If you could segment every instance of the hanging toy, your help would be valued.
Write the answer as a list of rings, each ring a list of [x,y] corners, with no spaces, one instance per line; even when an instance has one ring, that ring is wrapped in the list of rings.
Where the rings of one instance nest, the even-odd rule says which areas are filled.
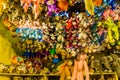
[[[9,0],[0,0],[0,17],[4,11],[7,7],[7,2],[8,4]]]
[[[92,0],[94,5],[98,7],[99,6],[101,6],[102,2],[102,0]]]
[[[60,10],[63,11],[67,11],[68,10],[68,6],[69,2],[68,4],[67,0],[58,0],[58,1],[57,5]],[[63,5],[64,5],[64,6],[63,7]]]
[[[118,42],[119,38],[119,34],[118,29],[119,26],[115,24],[111,18],[109,17],[104,23],[108,29],[108,39],[110,43],[114,43],[116,39]],[[111,33],[115,32],[114,33],[114,34]]]
[[[66,30],[70,30],[72,27],[72,20],[70,18],[67,22],[66,26]]]
[[[39,0],[33,0],[33,9],[34,17],[36,20],[38,16],[42,10],[43,9],[41,5],[38,4],[40,3],[44,4],[44,0],[42,0],[42,2]]]
[[[45,0],[45,2],[47,6],[48,10],[47,14],[51,16],[53,12],[54,13],[58,13],[59,11],[59,10],[56,6],[56,0]]]
[[[115,15],[114,11],[110,9],[112,8],[108,7],[107,10],[105,10],[103,14],[103,18],[107,19],[109,16],[112,17]]]
[[[85,0],[85,7],[88,12],[90,15],[94,15],[94,5],[92,0]]]
[[[24,12],[27,12],[30,4],[31,4],[32,0],[21,0],[20,3],[21,1],[21,5],[23,5]]]

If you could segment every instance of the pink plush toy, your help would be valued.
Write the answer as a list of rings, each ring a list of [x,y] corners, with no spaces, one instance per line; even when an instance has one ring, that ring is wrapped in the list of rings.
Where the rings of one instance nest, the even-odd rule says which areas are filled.
[[[89,73],[88,66],[86,61],[87,55],[82,53],[83,54],[78,54],[77,56],[77,60],[74,61],[74,67],[72,76],[71,80],[84,80],[84,70],[85,68],[86,76],[86,80],[89,80]]]

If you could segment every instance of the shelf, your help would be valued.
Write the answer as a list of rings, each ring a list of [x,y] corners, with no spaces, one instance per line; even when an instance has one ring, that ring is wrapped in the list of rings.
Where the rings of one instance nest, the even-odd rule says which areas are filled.
[[[50,76],[60,76],[60,74],[52,74],[54,73],[48,74],[22,74],[10,73],[0,73],[0,76],[45,76],[43,75]],[[104,75],[112,75],[113,74],[114,76],[115,72],[111,72],[113,73],[102,73]],[[101,75],[101,73],[94,73],[90,73],[90,75]]]
[[[43,77],[45,79],[43,80],[48,80],[48,78],[52,76],[53,77],[60,76],[60,74],[53,74],[55,73],[47,74],[23,74],[9,73],[0,73],[0,76],[8,76],[12,77],[16,76],[27,77],[35,77],[33,76],[39,77]],[[111,72],[113,73],[101,73],[103,74],[99,73],[90,73],[91,78],[93,76],[103,76],[101,75],[105,76],[110,75],[114,80],[118,80],[118,76],[117,76],[116,72]],[[12,80],[12,79],[11,78],[11,80]]]

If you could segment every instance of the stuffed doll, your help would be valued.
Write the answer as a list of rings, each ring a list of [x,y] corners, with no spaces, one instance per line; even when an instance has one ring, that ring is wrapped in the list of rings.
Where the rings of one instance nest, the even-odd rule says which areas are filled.
[[[87,59],[87,55],[85,54],[78,54],[77,56],[77,60],[74,61],[74,66],[71,80],[80,79],[84,80],[84,76],[83,71],[85,68],[86,76],[86,80],[89,80],[89,72],[86,60]],[[79,76],[78,77],[78,75],[79,75]]]

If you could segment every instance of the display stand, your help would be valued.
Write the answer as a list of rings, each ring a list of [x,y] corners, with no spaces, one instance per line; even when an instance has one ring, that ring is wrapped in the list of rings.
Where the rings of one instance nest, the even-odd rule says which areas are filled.
[[[49,80],[49,77],[53,76],[52,77],[60,76],[60,74],[22,74],[8,73],[0,73],[0,76],[7,76],[11,78],[11,79],[12,80],[12,77],[18,76],[25,77],[43,77],[43,80]],[[98,78],[99,77],[105,79],[103,80],[107,80],[106,77],[108,78],[109,76],[113,79],[111,80],[118,80],[118,76],[117,76],[116,72],[111,72],[113,73],[101,73],[103,74],[99,73],[90,73],[90,76],[91,80],[93,79],[91,78],[97,77]]]

